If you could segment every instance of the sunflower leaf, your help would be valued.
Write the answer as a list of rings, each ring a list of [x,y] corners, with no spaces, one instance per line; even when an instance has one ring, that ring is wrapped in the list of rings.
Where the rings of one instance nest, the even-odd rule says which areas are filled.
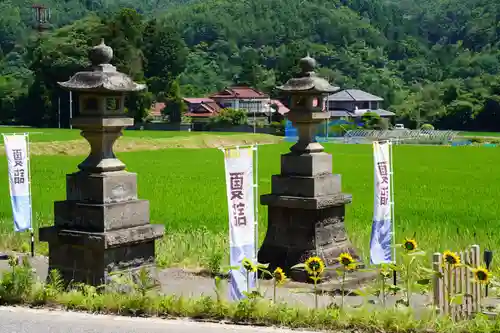
[[[431,281],[430,279],[421,279],[417,281],[417,284],[422,285],[429,285]]]
[[[305,264],[303,263],[299,264],[298,264],[291,267],[291,269],[305,269]]]
[[[407,255],[411,257],[420,256],[425,256],[426,254],[426,252],[422,251],[414,251],[416,252],[411,252],[407,254]]]
[[[463,304],[464,295],[462,294],[458,294],[456,295],[455,295],[451,298],[450,303],[455,305],[459,305]]]

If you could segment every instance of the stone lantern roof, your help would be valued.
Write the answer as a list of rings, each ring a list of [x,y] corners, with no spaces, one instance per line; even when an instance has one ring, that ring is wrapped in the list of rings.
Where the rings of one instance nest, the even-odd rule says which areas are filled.
[[[57,82],[61,87],[68,90],[93,93],[121,93],[138,91],[146,89],[146,84],[139,84],[135,82],[126,74],[116,71],[116,67],[110,64],[113,57],[113,52],[112,48],[106,45],[103,38],[100,44],[92,48],[89,53],[89,58],[92,65],[91,70],[79,72],[72,76],[69,81],[63,82]]]
[[[290,94],[294,93],[313,94],[321,94],[332,93],[339,90],[341,88],[333,86],[326,80],[316,75],[314,71],[316,67],[316,61],[308,55],[299,61],[299,65],[301,69],[301,73],[296,77],[289,80],[283,85],[276,88]]]

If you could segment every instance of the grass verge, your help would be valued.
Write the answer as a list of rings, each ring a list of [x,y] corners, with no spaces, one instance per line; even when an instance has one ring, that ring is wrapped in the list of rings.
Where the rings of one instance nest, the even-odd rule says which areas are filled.
[[[77,283],[66,288],[56,271],[51,272],[47,284],[36,280],[27,261],[19,264],[16,258],[10,258],[11,270],[4,273],[0,281],[0,305],[22,305],[36,307],[47,307],[96,313],[146,317],[150,316],[167,318],[186,317],[194,319],[238,324],[259,325],[334,331],[365,332],[423,332],[427,333],[436,332],[458,333],[473,332],[497,332],[500,327],[500,321],[489,320],[483,315],[476,316],[472,321],[453,322],[449,318],[436,316],[432,310],[419,313],[418,318],[409,308],[398,308],[381,310],[365,307],[354,309],[344,309],[334,308],[314,310],[306,308],[294,307],[282,303],[274,304],[264,299],[254,298],[232,303],[225,301],[222,297],[190,299],[173,295],[162,295],[156,292],[149,276],[142,274],[134,281],[118,277],[103,289]]]
[[[220,267],[228,264],[229,260],[228,254],[226,250],[228,247],[228,235],[224,232],[213,232],[203,228],[191,230],[183,230],[167,232],[164,237],[156,242],[157,264],[160,268],[169,267],[188,267],[194,269],[200,269],[207,270],[211,272],[218,272]],[[25,253],[29,253],[30,249],[29,237],[29,233],[13,233],[2,229],[0,223],[0,249],[16,252]],[[35,250],[37,254],[48,256],[48,244],[36,242]]]

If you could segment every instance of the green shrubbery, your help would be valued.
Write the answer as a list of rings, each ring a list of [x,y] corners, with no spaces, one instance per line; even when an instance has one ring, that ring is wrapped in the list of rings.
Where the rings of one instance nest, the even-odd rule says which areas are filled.
[[[221,110],[215,117],[210,118],[209,126],[218,128],[235,126],[246,125],[248,122],[248,118],[247,113],[243,110],[228,108],[226,108]]]
[[[433,130],[435,129],[433,125],[431,124],[424,124],[419,128],[422,130]]]
[[[301,307],[292,307],[286,304],[276,304],[260,297],[252,297],[236,303],[227,302],[221,298],[201,297],[197,299],[190,299],[179,296],[168,296],[158,293],[154,282],[146,271],[142,271],[135,280],[122,276],[115,276],[106,287],[94,287],[82,284],[75,284],[65,287],[59,274],[55,271],[50,271],[48,283],[37,282],[27,259],[21,263],[14,257],[10,261],[11,270],[4,273],[0,281],[0,304],[7,305],[20,304],[34,306],[51,306],[69,310],[76,310],[97,313],[140,316],[171,317],[188,317],[200,320],[213,320],[244,324],[263,325],[336,331],[377,332],[444,332],[448,333],[483,332],[494,332],[500,327],[500,321],[488,320],[484,315],[478,315],[472,321],[454,322],[446,317],[438,317],[433,310],[424,310],[418,314],[418,319],[409,307],[399,307],[381,310],[368,306],[347,309],[336,307],[329,307],[325,309],[309,309]]]

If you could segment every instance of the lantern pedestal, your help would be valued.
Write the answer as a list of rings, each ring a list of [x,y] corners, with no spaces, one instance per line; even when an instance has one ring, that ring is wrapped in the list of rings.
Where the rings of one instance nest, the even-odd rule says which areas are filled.
[[[266,236],[258,254],[258,261],[262,263],[269,263],[271,271],[280,266],[294,281],[307,282],[308,278],[306,272],[290,269],[295,265],[303,262],[311,256],[318,256],[330,267],[338,264],[337,259],[340,253],[347,252],[351,254],[356,261],[360,260],[346,233],[344,224],[345,210],[345,205],[351,202],[352,196],[341,192],[341,175],[332,174],[332,155],[323,152],[298,154],[300,153],[292,152],[281,156],[281,174],[272,176],[272,194],[261,195],[261,204],[268,206],[268,227]],[[334,271],[326,273],[326,278],[337,275]]]
[[[344,224],[345,205],[351,202],[351,195],[342,193],[341,188],[341,176],[332,174],[332,156],[324,152],[323,146],[317,142],[315,136],[319,125],[330,117],[328,112],[324,112],[324,94],[340,90],[313,73],[317,62],[308,56],[300,60],[301,74],[295,78],[290,79],[286,84],[277,88],[290,97],[290,111],[286,116],[297,129],[298,142],[290,148],[290,153],[281,156],[281,174],[272,176],[271,194],[261,195],[261,203],[268,206],[268,227],[266,236],[258,254],[258,262],[268,264],[271,271],[278,267],[282,268],[293,280],[300,282],[312,282],[305,271],[290,269],[295,265],[305,262],[309,257],[316,256],[321,258],[327,267],[334,268],[340,265],[337,259],[341,253],[348,252],[358,263],[360,260],[347,235]],[[336,275],[335,270],[327,270],[322,277],[324,281]]]
[[[50,227],[40,228],[39,235],[40,240],[49,243],[49,270],[57,269],[66,283],[81,282],[95,286],[107,283],[111,274],[119,272],[136,273],[141,269],[153,270],[155,263],[155,241],[164,235],[164,225],[150,225],[149,201],[137,199],[137,174],[125,171],[125,163],[117,159],[113,151],[113,145],[122,134],[122,129],[133,124],[133,119],[125,116],[124,107],[124,93],[142,90],[146,86],[135,83],[126,75],[116,71],[115,67],[109,64],[113,54],[112,49],[102,43],[91,50],[89,57],[92,62],[92,71],[79,72],[67,82],[59,83],[63,88],[80,92],[79,102],[81,115],[72,121],[73,126],[82,130],[82,136],[89,142],[91,150],[89,155],[78,167],[80,171],[66,176],[66,200],[54,203],[55,223]]]
[[[82,282],[92,285],[100,285],[106,283],[110,275],[117,272],[133,272],[142,268],[153,269],[155,261],[155,240],[163,236],[164,225],[151,225],[149,221],[149,201],[139,200],[137,194],[137,174],[124,171],[125,165],[116,158],[112,150],[113,143],[121,134],[122,128],[133,123],[131,118],[112,118],[112,127],[108,118],[74,118],[73,126],[82,128],[82,135],[90,142],[91,150],[88,158],[78,166],[82,171],[67,175],[67,200],[54,203],[55,226],[40,229],[40,240],[49,243],[49,270],[57,269],[65,281]]]

